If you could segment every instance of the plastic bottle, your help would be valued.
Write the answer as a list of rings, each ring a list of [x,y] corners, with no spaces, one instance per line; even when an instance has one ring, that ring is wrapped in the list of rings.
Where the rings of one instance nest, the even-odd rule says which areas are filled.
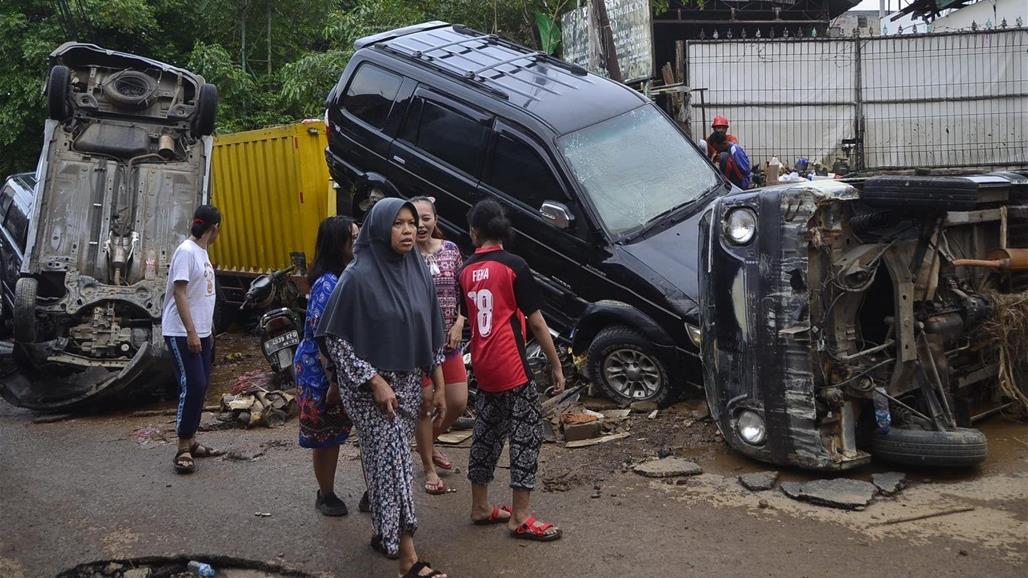
[[[211,565],[194,560],[189,562],[187,566],[190,572],[196,576],[204,578],[211,578],[216,575],[216,571]]]
[[[879,431],[884,434],[890,432],[891,420],[891,416],[889,406],[889,401],[886,396],[883,388],[879,387],[874,390],[873,401],[876,421]]]

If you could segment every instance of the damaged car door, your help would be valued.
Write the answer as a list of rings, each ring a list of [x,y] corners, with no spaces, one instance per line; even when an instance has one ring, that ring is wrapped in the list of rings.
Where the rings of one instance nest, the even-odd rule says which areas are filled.
[[[65,408],[168,381],[160,323],[168,265],[173,248],[186,237],[194,209],[207,198],[217,90],[194,73],[153,60],[81,43],[66,43],[51,53],[51,68],[46,87],[48,112],[26,254],[14,292],[15,342],[21,373],[4,381],[3,394],[19,406],[43,409]]]

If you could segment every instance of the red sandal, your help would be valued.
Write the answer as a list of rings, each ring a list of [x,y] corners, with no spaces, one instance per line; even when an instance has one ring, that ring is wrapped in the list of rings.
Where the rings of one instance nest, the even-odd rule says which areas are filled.
[[[510,506],[498,506],[494,505],[491,514],[486,518],[476,520],[472,520],[475,525],[489,525],[501,523],[506,523],[510,518],[509,514],[505,519],[500,517],[500,512],[512,513]]]
[[[557,540],[561,538],[562,532],[558,527],[555,532],[547,533],[548,529],[556,527],[550,523],[541,522],[537,525],[537,518],[530,517],[516,529],[510,531],[513,538],[547,542]]]

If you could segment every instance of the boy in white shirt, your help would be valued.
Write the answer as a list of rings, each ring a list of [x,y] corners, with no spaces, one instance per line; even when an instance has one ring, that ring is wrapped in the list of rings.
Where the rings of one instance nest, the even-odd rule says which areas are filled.
[[[216,302],[215,273],[209,259],[207,249],[219,237],[221,214],[214,206],[204,205],[196,209],[189,237],[174,252],[170,266],[162,320],[162,332],[170,352],[180,393],[176,424],[178,448],[173,462],[176,472],[186,474],[196,471],[194,458],[221,455],[220,451],[199,444],[194,439],[200,420],[210,376],[213,351],[213,316]]]

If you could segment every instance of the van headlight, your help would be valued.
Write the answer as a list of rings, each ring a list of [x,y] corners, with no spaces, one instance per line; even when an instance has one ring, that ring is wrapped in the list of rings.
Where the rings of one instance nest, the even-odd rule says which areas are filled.
[[[702,344],[702,336],[700,328],[687,322],[686,321],[685,325],[688,335],[693,344],[698,348],[700,348]]]
[[[744,245],[750,242],[756,234],[757,215],[753,210],[747,207],[741,207],[730,210],[724,218],[723,225],[723,232],[733,244],[740,245]]]
[[[737,415],[736,428],[739,435],[746,443],[753,445],[760,445],[766,440],[766,429],[764,420],[760,415],[753,411],[747,410],[743,410]]]

